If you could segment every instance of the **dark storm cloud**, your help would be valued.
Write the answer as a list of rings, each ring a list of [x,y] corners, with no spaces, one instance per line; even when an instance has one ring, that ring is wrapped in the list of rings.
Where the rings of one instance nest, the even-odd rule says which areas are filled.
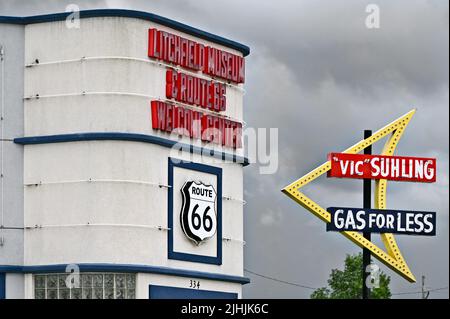
[[[327,152],[342,150],[360,140],[364,129],[377,129],[417,106],[418,111],[406,131],[397,149],[397,154],[438,157],[438,183],[430,185],[401,183],[389,183],[388,206],[393,208],[433,210],[438,212],[438,236],[431,238],[397,236],[401,249],[416,276],[427,275],[428,287],[448,286],[449,217],[448,192],[448,149],[449,142],[448,101],[448,2],[419,0],[401,1],[255,1],[228,0],[224,1],[143,1],[106,0],[93,2],[75,1],[83,8],[107,6],[153,12],[244,43],[251,47],[251,53],[246,62],[246,91],[244,109],[245,120],[250,127],[279,127],[279,169],[275,175],[260,175],[257,164],[246,167],[244,184],[246,204],[245,209],[245,265],[249,269],[282,279],[317,287],[325,285],[330,268],[341,267],[346,253],[354,253],[360,250],[339,234],[326,233],[324,224],[282,194],[280,189],[326,160]],[[338,205],[361,206],[361,183],[357,181],[334,181],[324,177],[306,188],[307,194],[325,206]],[[253,283],[244,288],[245,297],[281,297],[302,298],[309,297],[310,291],[277,283],[251,276]],[[72,1],[1,1],[0,14],[29,14],[63,10]],[[367,14],[364,9],[368,3],[379,4],[381,29],[367,29],[364,24]],[[383,268],[392,278],[392,291],[415,291],[418,286],[409,284],[391,271]],[[447,291],[430,297],[449,297]],[[373,152],[379,152],[381,147],[376,145]]]

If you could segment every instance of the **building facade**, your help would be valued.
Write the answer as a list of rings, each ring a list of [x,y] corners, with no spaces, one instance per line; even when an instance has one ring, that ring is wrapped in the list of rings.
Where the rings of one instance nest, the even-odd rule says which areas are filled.
[[[250,281],[243,276],[243,169],[249,162],[244,158],[242,136],[245,59],[250,50],[244,45],[153,14],[126,10],[91,10],[79,12],[79,17],[66,13],[27,17],[0,17],[1,78],[1,176],[0,275],[0,298],[241,298],[242,285]]]

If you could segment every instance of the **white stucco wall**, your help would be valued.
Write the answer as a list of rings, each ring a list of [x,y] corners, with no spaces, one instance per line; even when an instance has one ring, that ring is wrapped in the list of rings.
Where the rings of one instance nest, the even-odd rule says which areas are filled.
[[[67,143],[24,145],[24,204],[25,226],[43,225],[43,227],[25,231],[25,265],[39,265],[77,263],[135,264],[168,267],[237,276],[243,276],[243,179],[243,165],[184,152],[175,154],[168,148],[147,143],[126,141],[81,141]],[[152,130],[150,102],[155,99],[165,99],[165,65],[152,62],[147,56],[148,28],[155,27],[240,55],[240,52],[143,20],[128,18],[109,17],[81,19],[81,29],[67,29],[64,21],[33,24],[25,26],[25,65],[33,63],[38,59],[39,65],[25,67],[24,97],[38,97],[24,100],[25,136],[32,136],[94,132],[111,132],[134,133],[173,138],[168,134]],[[222,200],[223,236],[234,240],[222,242],[222,265],[215,265],[167,259],[167,231],[154,229],[148,226],[167,226],[167,189],[144,183],[168,184],[168,156],[220,167],[223,171],[223,196],[239,200]],[[152,282],[183,287],[188,278],[139,273],[138,286],[138,298],[148,298],[148,284]],[[227,86],[227,110],[223,114],[242,122],[243,93],[242,85]],[[204,279],[205,288],[241,293],[241,285]],[[176,247],[184,247],[189,244],[191,252],[196,250],[176,226]],[[200,248],[200,252],[210,256],[215,253],[208,248]],[[200,142],[184,138],[183,142],[206,146]],[[177,188],[173,194],[179,201],[180,193]],[[101,182],[85,182],[89,180],[109,180]],[[95,59],[78,60],[83,57],[95,57]]]
[[[123,182],[69,182],[104,179],[113,180],[150,182],[167,185],[167,168],[170,149],[148,143],[117,141],[92,141],[25,146],[25,184],[38,184],[42,181],[43,185],[25,187],[25,225],[36,225],[105,224],[126,224],[167,227],[167,189],[149,185]],[[167,231],[127,226],[121,227],[79,226],[81,227],[54,227],[35,229],[26,231],[25,264],[82,263],[123,263],[167,266],[241,276],[243,272],[243,244],[235,241],[223,242],[223,264],[219,266],[173,260],[167,260]],[[223,200],[223,236],[243,240],[243,207],[240,201]],[[241,199],[243,192],[242,168],[239,164],[215,163],[214,165],[223,169],[223,196]],[[180,159],[202,162],[200,155],[184,153]],[[178,189],[173,196],[182,197]]]
[[[148,21],[130,18],[108,17],[82,19],[80,29],[67,29],[64,21],[34,24],[25,26],[25,42],[26,46],[25,65],[33,64],[37,58],[40,64],[25,68],[25,98],[39,94],[40,98],[25,100],[25,135],[50,135],[54,134],[104,131],[108,132],[120,131],[156,135],[168,138],[168,134],[153,130],[149,118],[151,118],[150,101],[157,99],[165,100],[165,73],[168,66],[147,58],[148,42],[148,29],[154,27],[242,56],[239,52]],[[227,86],[227,110],[221,114],[237,121],[242,121],[243,113],[243,84]],[[200,71],[195,76],[206,78]],[[190,138],[183,138],[184,142],[191,143]],[[242,155],[243,149],[238,149],[237,154]],[[200,141],[193,141],[197,144],[206,145]],[[80,61],[82,57],[89,58]],[[228,152],[233,149],[225,148]],[[81,95],[82,91],[88,94]]]
[[[242,56],[241,52],[145,20],[121,17],[97,17],[81,19],[80,29],[66,27],[65,21],[60,21],[10,26],[6,24],[0,25],[0,34],[6,45],[7,60],[6,105],[5,138],[11,140],[4,144],[5,166],[5,226],[38,227],[30,229],[4,230],[0,233],[5,239],[4,247],[0,247],[0,265],[43,265],[83,263],[129,264],[167,267],[182,270],[192,270],[222,275],[243,276],[243,168],[241,164],[184,152],[175,152],[167,148],[149,143],[125,141],[83,141],[23,146],[13,143],[12,139],[18,137],[97,132],[135,133],[161,137],[199,146],[209,147],[206,143],[178,137],[152,129],[150,101],[159,99],[165,100],[166,64],[153,61],[147,57],[148,29],[154,27]],[[225,198],[222,202],[222,236],[233,240],[222,242],[222,265],[217,265],[168,259],[167,231],[151,227],[168,227],[168,188],[149,184],[168,184],[168,157],[173,157],[222,168],[222,193]],[[137,275],[136,297],[147,298],[149,284],[188,288],[190,279],[200,280],[203,290],[234,292],[241,296],[241,284],[216,280],[143,273]],[[6,273],[6,298],[34,298],[33,274]],[[220,114],[238,122],[243,122],[243,85],[227,85],[227,110]],[[217,237],[197,249],[184,235],[174,219],[174,249],[214,257]],[[208,180],[208,176],[177,169],[176,188],[194,175]],[[181,197],[180,189],[174,189],[174,218],[179,213]],[[211,79],[200,72],[194,73],[181,68],[181,72]],[[245,153],[241,148],[236,154],[241,156]],[[224,148],[230,154],[234,149]]]
[[[24,220],[23,209],[23,147],[14,143],[12,139],[24,134],[23,86],[24,78],[24,26],[0,23],[0,45],[3,49],[3,62],[0,62],[0,86],[4,86],[0,93],[0,103],[3,103],[3,120],[0,121],[2,136],[1,135],[0,160],[2,170],[0,188],[0,225],[3,221],[4,229],[0,229],[0,249],[0,265],[22,265],[24,257],[24,237],[22,228]]]
[[[24,298],[25,294],[25,275],[23,274],[8,273],[7,275],[6,273],[6,299],[20,299]]]

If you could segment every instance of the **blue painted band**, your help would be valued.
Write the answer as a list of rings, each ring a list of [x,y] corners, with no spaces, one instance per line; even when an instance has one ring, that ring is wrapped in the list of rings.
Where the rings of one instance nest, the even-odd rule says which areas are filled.
[[[80,269],[81,272],[116,272],[139,273],[148,273],[184,277],[222,281],[242,284],[246,284],[250,282],[250,279],[245,277],[219,274],[192,270],[188,270],[164,267],[142,265],[124,264],[110,264],[82,263],[77,265]],[[36,265],[24,266],[4,265],[0,265],[0,273],[31,273],[35,274],[42,273],[64,273],[68,264],[55,264],[53,265]]]
[[[176,145],[178,149],[192,153],[209,156],[223,160],[226,160],[242,164],[243,166],[247,166],[250,162],[247,158],[224,152],[216,151],[215,150],[178,142],[160,137],[149,135],[131,133],[109,132],[94,132],[92,133],[80,133],[42,136],[22,137],[14,139],[14,143],[24,145],[56,143],[83,141],[106,140],[111,140],[132,141],[150,143],[170,148]]]
[[[127,17],[141,19],[154,22],[197,37],[240,51],[245,57],[251,52],[248,46],[239,43],[190,26],[158,15],[146,12],[132,10],[116,9],[95,9],[93,10],[84,10],[80,11],[80,18],[105,17]],[[62,12],[64,13],[59,13],[22,17],[0,16],[0,23],[19,24],[23,25],[46,22],[61,21],[65,20],[72,12]]]

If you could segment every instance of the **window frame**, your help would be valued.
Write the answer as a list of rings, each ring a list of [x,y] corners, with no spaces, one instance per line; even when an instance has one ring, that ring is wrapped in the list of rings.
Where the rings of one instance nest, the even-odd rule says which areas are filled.
[[[99,298],[93,298],[95,289],[102,289],[102,296],[101,300],[106,299],[106,290],[112,288],[113,298],[107,298],[109,299],[136,299],[137,275],[136,273],[106,272],[80,272],[80,285],[78,288],[64,287],[60,287],[60,280],[65,280],[70,273],[41,273],[33,274],[32,278],[33,288],[33,299],[65,299],[60,296],[61,289],[69,289],[69,299],[89,299],[87,298],[83,298],[83,292],[90,290],[90,299],[101,299]],[[101,275],[102,281],[102,286],[98,287],[94,286],[94,279],[95,275]],[[117,288],[117,275],[124,275],[124,282],[123,287]],[[56,276],[56,287],[48,287],[48,280],[50,276]],[[89,286],[83,286],[83,275],[91,275]],[[106,287],[106,276],[112,275],[112,287]],[[73,290],[80,289],[81,291],[81,298],[73,298]],[[134,276],[134,287],[128,287],[128,276]],[[36,282],[38,277],[42,277],[44,281],[43,287],[37,287]],[[56,298],[49,298],[48,290],[56,290]],[[118,289],[124,290],[124,298],[117,298],[117,293]],[[37,296],[36,292],[42,289],[44,293],[43,298],[36,298]],[[129,298],[129,293],[133,292],[133,297]]]

